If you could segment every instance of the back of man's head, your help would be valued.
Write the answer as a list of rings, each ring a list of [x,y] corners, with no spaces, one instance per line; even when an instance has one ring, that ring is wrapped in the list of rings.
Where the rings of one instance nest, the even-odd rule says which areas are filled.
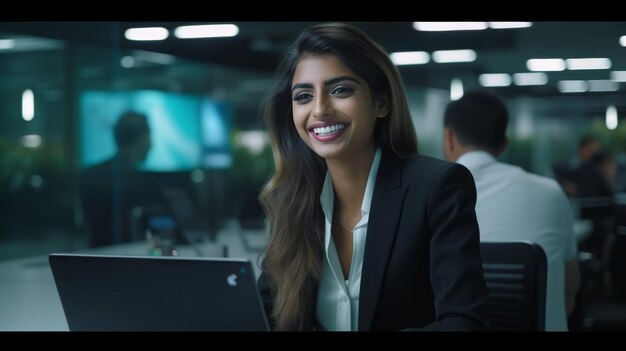
[[[451,129],[455,134],[459,142],[465,146],[483,149],[490,151],[499,151],[506,142],[506,130],[508,122],[508,112],[506,107],[499,97],[485,90],[473,90],[466,93],[461,99],[451,102],[447,107],[444,116],[444,126]]]
[[[122,148],[131,146],[144,135],[150,131],[146,115],[131,111],[126,112],[119,118],[114,127],[114,133],[115,141],[119,149]]]

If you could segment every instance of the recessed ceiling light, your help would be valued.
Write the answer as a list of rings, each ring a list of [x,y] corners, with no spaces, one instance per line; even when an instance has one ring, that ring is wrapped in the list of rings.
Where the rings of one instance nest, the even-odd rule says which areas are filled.
[[[562,80],[557,83],[557,87],[560,92],[565,93],[575,93],[586,92],[588,88],[587,86],[587,82],[583,80]]]
[[[413,22],[413,26],[415,30],[422,31],[450,31],[473,30],[482,30],[487,29],[487,22]]]
[[[532,22],[488,22],[488,26],[493,29],[506,29],[523,28],[527,28],[532,26]]]
[[[615,91],[619,90],[619,83],[616,82],[611,80],[588,80],[587,83],[588,83],[588,87],[590,92],[604,92]]]
[[[509,74],[493,73],[491,74],[481,74],[479,77],[479,83],[484,87],[503,87],[511,85],[511,78]]]
[[[607,69],[611,69],[611,60],[607,58],[577,58],[575,59],[567,59],[566,62],[567,68],[570,70],[584,70]]]
[[[610,76],[613,81],[620,82],[626,82],[626,71],[612,71],[610,74]]]
[[[236,36],[239,32],[238,26],[231,24],[216,24],[212,25],[197,25],[183,26],[177,27],[174,31],[174,35],[178,38],[182,39],[201,38],[230,37]]]
[[[527,68],[531,71],[561,71],[565,70],[566,66],[564,60],[559,58],[549,58],[545,59],[531,59],[527,60]]]
[[[546,73],[540,72],[535,72],[533,73],[517,73],[513,75],[513,80],[515,85],[520,86],[545,85],[548,81],[548,77]]]
[[[477,56],[475,51],[470,49],[465,49],[463,50],[441,50],[433,52],[432,56],[434,61],[438,63],[444,63],[467,62],[471,62],[475,61]]]
[[[411,51],[409,52],[395,52],[390,54],[390,58],[395,65],[412,65],[425,64],[430,61],[430,57],[428,53],[423,51]]]
[[[126,30],[124,35],[126,39],[130,40],[139,41],[155,41],[162,40],[166,39],[169,35],[168,29],[161,27],[146,27],[144,28],[131,28]]]

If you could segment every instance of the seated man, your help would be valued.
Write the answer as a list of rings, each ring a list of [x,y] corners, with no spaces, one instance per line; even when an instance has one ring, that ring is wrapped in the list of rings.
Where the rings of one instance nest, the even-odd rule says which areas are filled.
[[[110,159],[86,169],[83,173],[81,178],[80,191],[83,209],[90,238],[89,247],[94,247],[131,241],[130,226],[130,211],[137,206],[143,206],[158,203],[158,189],[150,185],[149,180],[136,167],[139,162],[145,160],[151,146],[150,131],[146,116],[133,112],[127,112],[120,117],[114,127],[114,135],[117,146],[117,153]]]
[[[514,241],[525,240],[538,243],[546,252],[548,267],[545,326],[547,331],[564,331],[568,330],[567,317],[573,310],[580,279],[576,243],[573,231],[573,218],[571,208],[563,191],[555,180],[526,172],[522,168],[499,162],[495,159],[507,146],[508,140],[505,134],[508,122],[508,112],[502,101],[497,97],[485,91],[467,92],[461,99],[450,103],[445,112],[444,123],[444,151],[447,159],[464,165],[470,170],[475,180],[477,191],[476,213],[479,225],[481,241]]]

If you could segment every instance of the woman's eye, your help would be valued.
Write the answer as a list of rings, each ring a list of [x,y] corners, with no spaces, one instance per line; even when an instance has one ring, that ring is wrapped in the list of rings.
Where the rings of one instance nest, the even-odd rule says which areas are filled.
[[[294,96],[293,99],[294,101],[301,102],[305,101],[311,98],[312,96],[311,94],[302,92],[304,93],[300,93]]]
[[[331,93],[332,94],[341,95],[345,95],[353,92],[355,90],[350,87],[346,86],[338,86],[340,87],[336,87]]]

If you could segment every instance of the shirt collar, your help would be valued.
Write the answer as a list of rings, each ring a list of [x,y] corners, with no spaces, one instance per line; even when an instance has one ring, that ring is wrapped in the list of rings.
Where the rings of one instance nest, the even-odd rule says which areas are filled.
[[[362,214],[368,214],[370,210],[373,192],[376,180],[380,162],[381,156],[381,149],[377,147],[376,151],[370,170],[363,200],[362,204],[361,209]]]
[[[381,156],[381,149],[377,147],[375,154],[369,173],[364,196],[361,207],[362,214],[367,214],[370,210],[373,192],[379,167]],[[332,184],[332,180],[328,171],[327,171],[324,183],[320,197],[320,202],[326,218],[330,221],[332,217],[334,202],[334,192]]]
[[[462,155],[456,162],[463,165],[470,170],[471,173],[475,173],[479,169],[485,166],[496,162],[495,157],[489,153],[484,151],[471,151]]]

